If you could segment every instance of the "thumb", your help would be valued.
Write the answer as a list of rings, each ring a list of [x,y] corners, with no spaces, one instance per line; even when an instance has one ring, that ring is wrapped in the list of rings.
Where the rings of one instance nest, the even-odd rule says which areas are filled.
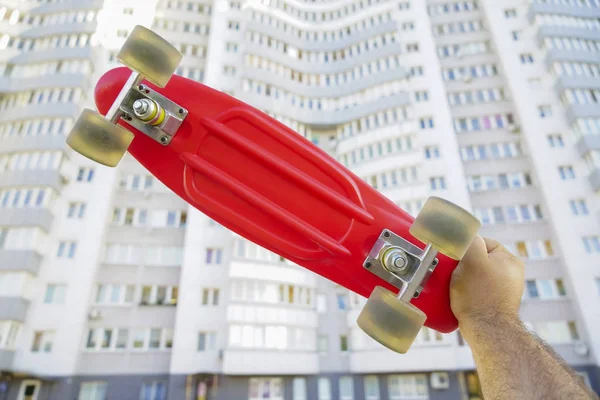
[[[488,252],[485,240],[481,236],[477,235],[473,240],[469,248],[463,257],[460,263],[467,265],[471,265],[481,263],[482,259],[488,259]]]

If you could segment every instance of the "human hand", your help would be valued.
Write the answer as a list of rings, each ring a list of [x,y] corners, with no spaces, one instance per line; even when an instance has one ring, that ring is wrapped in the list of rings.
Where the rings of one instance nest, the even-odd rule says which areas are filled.
[[[524,263],[505,248],[499,242],[477,236],[454,272],[451,281],[450,292],[451,308],[459,323],[461,330],[469,329],[481,321],[513,321],[518,320],[518,312],[524,288]]]

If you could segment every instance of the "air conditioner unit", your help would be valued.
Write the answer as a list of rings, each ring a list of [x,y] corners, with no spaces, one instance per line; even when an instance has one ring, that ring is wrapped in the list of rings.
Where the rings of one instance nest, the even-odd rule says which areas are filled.
[[[97,309],[91,309],[88,314],[88,319],[91,320],[99,320],[103,318],[104,316],[104,314],[101,310]]]
[[[471,83],[473,79],[471,75],[463,75],[463,77],[462,78],[464,83]]]
[[[515,124],[509,124],[507,127],[507,128],[511,133],[516,134],[520,133],[520,131],[521,131],[519,126]]]
[[[430,378],[430,384],[433,389],[449,389],[450,384],[449,379],[449,374],[446,372],[432,372]]]
[[[574,350],[576,354],[583,357],[588,355],[589,353],[589,348],[585,342],[579,341],[575,343]]]

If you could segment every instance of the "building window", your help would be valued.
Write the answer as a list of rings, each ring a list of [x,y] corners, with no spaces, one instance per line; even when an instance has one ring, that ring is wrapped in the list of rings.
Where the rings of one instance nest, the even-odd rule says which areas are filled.
[[[46,290],[44,301],[45,304],[64,304],[65,302],[66,284],[48,284]]]
[[[123,14],[128,15],[133,15],[134,10],[131,7],[127,7],[123,9]]]
[[[518,17],[517,16],[517,13],[516,9],[506,9],[505,8],[504,13],[505,18],[509,19]]]
[[[419,50],[419,44],[417,43],[410,43],[406,45],[406,51],[409,53],[418,52]]]
[[[530,53],[522,53],[524,54],[520,54],[520,60],[522,64],[532,64],[534,63],[534,59],[532,54]]]
[[[141,291],[140,305],[176,305],[178,301],[178,286],[152,285],[143,285]]]
[[[415,100],[417,103],[430,101],[429,100],[429,95],[427,91],[416,91],[415,94]]]
[[[328,353],[328,336],[326,335],[319,335],[318,338],[318,342],[317,344],[319,353],[323,355]]]
[[[550,344],[561,344],[572,343],[580,338],[576,324],[574,321],[543,321],[545,322],[525,323],[528,328],[533,329],[539,336],[542,339]]]
[[[202,305],[210,305],[217,306],[219,302],[220,290],[217,288],[206,288],[202,290]]]
[[[85,217],[86,203],[73,202],[69,203],[67,215],[67,218],[74,219],[81,219]]]
[[[380,395],[379,382],[378,377],[374,375],[366,376],[364,378],[365,400],[380,400]]]
[[[307,395],[306,379],[297,377],[293,379],[293,400],[308,400]]]
[[[429,399],[427,379],[425,375],[390,375],[388,378],[388,382],[389,400],[400,400],[409,399],[413,400],[420,399]]]
[[[18,400],[33,400],[38,399],[39,394],[41,386],[41,382],[36,380],[25,380],[21,382]]]
[[[82,382],[80,388],[78,400],[107,400],[107,382]]]
[[[53,342],[54,336],[54,331],[35,331],[32,345],[31,350],[33,352],[43,352],[48,353],[52,351]]]
[[[208,351],[216,349],[216,332],[199,332],[198,337],[198,345],[197,350],[200,352]]]
[[[584,216],[589,214],[589,211],[585,200],[583,199],[578,199],[574,200],[570,200],[569,205],[573,215],[578,216]]]
[[[353,384],[353,380],[351,376],[344,376],[339,378],[339,400],[353,400],[354,396]]]
[[[426,147],[425,148],[425,158],[428,159],[435,159],[440,158],[439,146],[428,146]]]
[[[552,134],[547,136],[548,143],[551,148],[563,148],[564,146],[564,142],[561,134]]]
[[[584,246],[586,253],[600,253],[600,237],[598,236],[584,236],[583,239]]]
[[[541,105],[543,106],[538,106],[538,113],[540,118],[548,118],[552,116],[552,110],[551,106],[547,105]]]
[[[94,169],[92,168],[79,168],[76,178],[77,183],[78,182],[92,182],[94,175]]]
[[[331,384],[329,378],[321,377],[318,380],[318,400],[332,400],[331,388]]]
[[[283,387],[283,382],[282,378],[251,378],[249,381],[249,389],[248,400],[284,400]]]
[[[430,187],[432,191],[444,190],[446,189],[446,185],[445,178],[443,177],[431,177],[430,180]]]
[[[206,251],[206,264],[213,264],[217,265],[222,263],[222,258],[223,250],[219,248],[207,248]]]
[[[519,41],[521,37],[521,31],[516,30],[511,32],[511,35],[514,41]]]
[[[347,310],[348,308],[348,295],[346,294],[337,294],[336,299],[337,297],[338,309],[341,310]]]
[[[420,129],[424,130],[429,129],[433,129],[434,127],[434,122],[433,118],[422,118],[419,120],[420,128]]]
[[[560,178],[563,180],[571,180],[575,179],[575,175],[574,170],[572,166],[566,165],[568,166],[559,166],[559,170]]]
[[[143,383],[141,388],[140,395],[140,400],[166,400],[166,383],[159,381],[154,381],[147,383]]]
[[[343,352],[348,352],[349,349],[348,344],[348,336],[346,335],[340,335],[340,351]]]
[[[57,258],[66,258],[71,259],[75,257],[76,249],[77,245],[76,242],[68,241],[60,241],[59,244],[57,254]]]
[[[548,280],[539,279],[537,280],[526,280],[526,294],[529,299],[554,299],[566,296],[566,290],[562,279]]]

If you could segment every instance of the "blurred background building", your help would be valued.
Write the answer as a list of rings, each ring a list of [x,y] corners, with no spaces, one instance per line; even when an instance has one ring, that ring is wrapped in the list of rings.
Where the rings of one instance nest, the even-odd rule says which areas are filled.
[[[341,162],[414,216],[429,195],[443,196],[471,210],[484,223],[480,233],[499,240],[525,260],[527,281],[522,308],[522,319],[599,390],[600,386],[600,202],[600,4],[598,0],[324,0],[205,0],[80,0],[62,1],[0,0],[0,399],[35,400],[50,399],[401,400],[478,398],[478,383],[470,350],[458,333],[442,335],[425,328],[408,355],[398,355],[379,346],[363,334],[354,322],[365,300],[238,237],[185,204],[127,155],[117,169],[104,168],[73,153],[64,143],[66,134],[84,107],[93,107],[93,85],[103,72],[118,65],[115,54],[134,25],[147,25],[176,45],[184,55],[178,74],[218,88],[262,109],[327,150]]]

